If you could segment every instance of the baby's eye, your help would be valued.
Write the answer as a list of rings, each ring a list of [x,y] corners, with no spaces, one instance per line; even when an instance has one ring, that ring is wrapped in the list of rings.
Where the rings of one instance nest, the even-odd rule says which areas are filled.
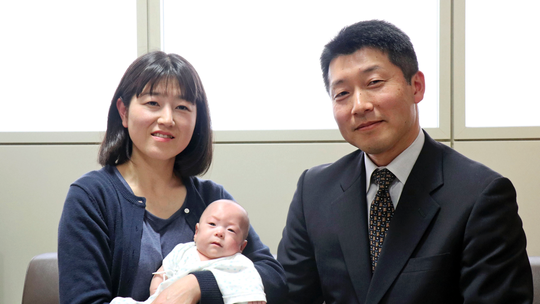
[[[231,233],[236,233],[234,229],[229,228],[228,231],[233,232]]]
[[[209,226],[216,226],[215,223],[211,222],[207,224],[211,225]]]

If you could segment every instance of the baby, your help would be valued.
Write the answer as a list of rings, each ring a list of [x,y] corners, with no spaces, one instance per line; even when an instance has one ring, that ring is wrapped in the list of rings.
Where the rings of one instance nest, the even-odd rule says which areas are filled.
[[[213,273],[222,294],[225,304],[241,303],[258,304],[264,304],[266,300],[261,279],[251,260],[241,254],[247,243],[246,239],[249,231],[249,219],[245,210],[236,202],[229,200],[219,200],[208,205],[195,228],[194,242],[179,244],[163,259],[163,264],[152,279],[150,287],[150,297],[144,302],[137,302],[130,298],[114,298],[111,304],[131,303],[142,303],[149,304],[165,289],[177,280],[195,271],[207,270]]]

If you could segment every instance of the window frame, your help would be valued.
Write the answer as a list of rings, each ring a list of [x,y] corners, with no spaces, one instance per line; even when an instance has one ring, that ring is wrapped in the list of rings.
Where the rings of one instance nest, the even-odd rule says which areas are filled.
[[[496,140],[519,139],[540,139],[540,127],[466,127],[466,113],[465,86],[466,88],[465,69],[465,53],[466,17],[465,19],[466,9],[466,0],[453,0],[453,32],[454,36],[453,53],[453,72],[454,116],[453,118],[454,140]]]
[[[440,13],[439,108],[439,128],[424,128],[433,138],[440,141],[506,139],[540,139],[540,127],[503,127],[471,128],[465,126],[465,59],[465,0],[455,0],[449,1],[439,0]],[[215,131],[214,142],[219,143],[253,143],[308,142],[345,142],[338,129],[331,130],[273,130]],[[162,49],[162,0],[137,0],[137,52],[139,56],[149,51]],[[100,143],[105,132],[0,132],[0,144],[75,144],[87,144]]]
[[[424,128],[435,140],[446,141],[451,140],[451,29],[452,9],[451,2],[439,0],[440,11],[439,16],[440,23],[439,60],[439,127],[435,128]],[[338,129],[336,124],[336,129],[314,130],[266,130],[214,131],[214,142],[219,143],[258,143],[263,142],[267,143],[296,142],[345,142]],[[157,12],[162,12],[162,0],[148,0],[148,5],[152,7],[152,11]],[[154,41],[161,41],[162,35],[162,27],[154,26],[155,29],[160,29],[160,32],[154,31],[150,33]],[[161,19],[164,14],[152,14],[149,18],[159,18],[159,20],[153,20],[148,23],[157,24],[162,24]]]

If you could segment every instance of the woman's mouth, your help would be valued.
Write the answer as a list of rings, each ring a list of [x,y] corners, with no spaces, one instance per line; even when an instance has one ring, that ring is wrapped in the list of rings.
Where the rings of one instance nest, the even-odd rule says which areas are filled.
[[[160,133],[153,133],[150,135],[157,137],[171,139],[175,138],[171,135]]]

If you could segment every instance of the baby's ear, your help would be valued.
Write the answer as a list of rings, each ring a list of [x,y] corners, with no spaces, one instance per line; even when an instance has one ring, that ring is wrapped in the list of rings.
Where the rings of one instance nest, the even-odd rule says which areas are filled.
[[[244,240],[243,243],[240,248],[240,252],[242,252],[245,248],[247,244],[247,240]]]
[[[196,241],[196,239],[198,232],[199,227],[199,223],[197,223],[195,227],[194,241]]]

